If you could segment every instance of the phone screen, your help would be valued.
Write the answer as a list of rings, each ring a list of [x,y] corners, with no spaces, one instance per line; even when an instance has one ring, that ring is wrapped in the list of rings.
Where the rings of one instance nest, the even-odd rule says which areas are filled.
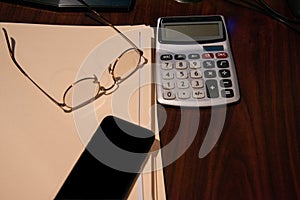
[[[145,160],[154,140],[154,134],[149,130],[129,122],[113,116],[109,116],[103,119],[103,120],[84,151],[70,173],[57,195],[55,199],[125,199],[127,198],[132,187],[139,174],[139,170],[142,166]],[[114,155],[110,153],[103,143],[107,138],[111,143],[111,144],[125,151],[137,153],[139,156],[135,159],[126,160],[126,158],[120,158],[126,165],[130,164],[130,169],[136,169],[136,172],[128,172],[120,170],[102,163],[97,155],[105,151],[107,155]],[[114,159],[118,159],[116,155]]]

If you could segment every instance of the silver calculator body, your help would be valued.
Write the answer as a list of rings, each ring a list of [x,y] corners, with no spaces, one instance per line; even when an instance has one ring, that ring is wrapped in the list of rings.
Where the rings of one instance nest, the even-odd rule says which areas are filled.
[[[221,105],[236,102],[240,99],[240,96],[237,76],[226,27],[224,17],[220,15],[206,16],[197,16],[163,17],[158,19],[156,35],[156,64],[155,68],[157,91],[157,99],[159,103],[168,105],[194,107],[201,107]]]

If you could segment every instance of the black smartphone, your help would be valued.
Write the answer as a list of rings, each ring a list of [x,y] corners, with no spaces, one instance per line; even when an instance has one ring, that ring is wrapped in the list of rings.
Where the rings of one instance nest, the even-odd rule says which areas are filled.
[[[106,116],[103,120],[91,139],[75,165],[54,199],[125,199],[129,196],[130,191],[133,186],[146,159],[149,151],[154,141],[154,133],[151,131],[135,124],[113,116]]]

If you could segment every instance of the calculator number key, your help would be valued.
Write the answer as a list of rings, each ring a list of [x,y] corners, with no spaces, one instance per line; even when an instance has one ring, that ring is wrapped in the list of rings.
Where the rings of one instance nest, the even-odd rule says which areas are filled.
[[[190,63],[190,67],[191,69],[195,69],[200,68],[200,61],[196,60],[195,61],[191,61]]]
[[[188,67],[188,63],[185,61],[176,61],[176,65],[175,63],[176,67],[176,69],[182,70],[180,69],[186,69]]]
[[[177,81],[177,87],[181,89],[184,89],[189,88],[189,81],[186,79],[181,80]]]
[[[174,73],[170,71],[163,71],[162,74],[162,78],[166,80],[174,79]]]
[[[192,70],[190,71],[191,77],[192,78],[197,79],[198,78],[202,78],[202,74],[200,70]]]
[[[167,100],[172,100],[176,98],[176,97],[173,91],[169,90],[165,90],[164,92],[163,90],[163,98]]]
[[[187,79],[188,78],[188,74],[187,71],[183,70],[179,70],[177,71],[176,72],[176,77],[179,79]]]
[[[161,63],[161,68],[164,70],[169,70],[173,69],[173,63],[169,61],[166,61]]]
[[[191,82],[191,86],[194,88],[203,88],[204,87],[204,83],[203,79],[198,79],[196,80],[192,80]]]
[[[174,89],[175,87],[175,83],[172,81],[163,81],[163,88],[166,89]]]

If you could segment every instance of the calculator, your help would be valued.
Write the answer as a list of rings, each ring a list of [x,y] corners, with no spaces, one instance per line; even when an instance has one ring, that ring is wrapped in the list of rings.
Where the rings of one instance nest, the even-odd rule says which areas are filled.
[[[213,106],[237,102],[240,98],[239,88],[235,66],[225,23],[224,17],[220,15],[201,15],[199,16],[190,16],[162,17],[158,19],[156,35],[156,58],[155,71],[157,94],[157,99],[159,103],[168,105],[194,107],[198,107]]]

